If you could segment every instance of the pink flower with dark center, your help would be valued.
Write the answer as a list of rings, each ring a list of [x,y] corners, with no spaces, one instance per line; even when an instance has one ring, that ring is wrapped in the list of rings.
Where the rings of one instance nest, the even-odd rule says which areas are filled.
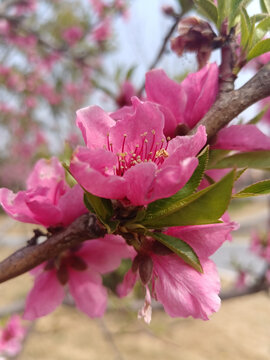
[[[22,346],[22,342],[26,334],[26,330],[21,324],[21,320],[19,316],[13,315],[9,320],[5,327],[2,329],[0,329],[0,355],[13,356],[17,355],[20,351]]]
[[[72,296],[78,309],[85,313],[90,317],[99,317],[103,315],[105,311],[107,303],[107,293],[105,288],[102,284],[102,279],[101,275],[112,271],[119,266],[123,258],[133,257],[133,248],[128,246],[120,236],[108,235],[103,238],[87,241],[83,243],[81,247],[69,250],[63,253],[57,258],[51,260],[37,267],[31,272],[35,277],[35,283],[27,298],[24,316],[24,319],[33,320],[39,317],[44,316],[53,311],[61,304],[68,289]]]
[[[160,110],[164,113],[165,119],[165,132],[167,135],[174,136],[178,134],[185,134],[199,122],[207,112],[215,101],[218,91],[218,80],[219,72],[216,64],[210,64],[199,71],[188,75],[182,83],[178,83],[168,78],[165,72],[157,69],[149,71],[146,75],[146,80],[145,87],[148,100],[160,105]],[[256,125],[248,124],[250,125],[232,125],[222,129],[218,132],[216,141],[212,148],[242,151],[270,150],[270,138],[258,129]],[[125,109],[126,113],[132,109]]]
[[[122,200],[127,204],[138,205],[145,205],[157,199],[171,196],[184,186],[197,166],[198,162],[196,156],[205,144],[206,140],[206,135],[204,127],[200,127],[195,135],[182,137],[178,136],[171,140],[164,135],[164,115],[155,104],[148,102],[141,102],[136,98],[132,98],[132,111],[116,121],[100,108],[96,106],[92,106],[77,111],[77,125],[81,129],[87,148],[78,147],[71,160],[70,170],[75,178],[86,190],[95,195],[107,198]]]
[[[88,211],[84,205],[83,200],[83,191],[79,185],[76,185],[70,189],[65,180],[65,172],[58,159],[54,158],[50,160],[41,159],[37,162],[27,181],[27,191],[20,191],[16,194],[6,188],[0,188],[0,202],[7,214],[16,220],[28,223],[40,224],[46,227],[51,226],[67,226],[79,216]]]
[[[151,319],[151,297],[148,287],[150,287],[152,297],[163,304],[165,311],[172,317],[186,317],[190,316],[207,320],[211,314],[219,309],[220,301],[218,294],[220,289],[219,277],[214,263],[209,258],[225,241],[230,239],[230,232],[236,229],[237,225],[232,222],[206,225],[173,227],[167,230],[167,234],[178,238],[189,244],[194,250],[198,256],[203,270],[203,274],[198,272],[188,265],[179,257],[166,248],[150,239],[144,244],[139,254],[134,258],[132,268],[126,275],[123,282],[118,288],[118,292],[121,297],[126,296],[133,288],[138,278],[140,278],[142,283],[146,288],[146,298],[145,303],[139,313],[139,317],[142,317],[148,324]]]
[[[178,129],[176,128],[183,125],[187,128],[186,132],[197,124],[207,112],[214,102],[218,92],[218,66],[214,63],[204,67],[204,68],[197,72],[188,75],[180,84],[169,78],[164,71],[160,69],[156,69],[149,71],[146,75],[145,87],[147,96],[147,100],[151,101],[160,105],[165,117],[165,133],[171,136],[176,136]]]

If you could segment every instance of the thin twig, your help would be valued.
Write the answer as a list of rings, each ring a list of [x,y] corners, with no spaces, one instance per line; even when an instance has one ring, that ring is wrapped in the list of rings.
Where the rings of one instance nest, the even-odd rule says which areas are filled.
[[[102,331],[107,342],[110,344],[112,349],[113,349],[115,356],[114,355],[114,360],[124,360],[124,359],[117,346],[112,335],[105,322],[104,319],[101,318],[97,320],[97,321]]]
[[[62,252],[78,245],[84,241],[104,236],[106,232],[103,226],[100,224],[95,215],[89,214],[85,214],[78,218],[70,225],[66,228],[49,237],[47,240],[40,244],[36,245],[29,245],[18,250],[0,263],[0,283],[18,276],[30,270],[43,262],[56,257]]]
[[[167,44],[169,40],[177,26],[178,22],[179,22],[183,15],[183,13],[182,13],[178,16],[173,18],[175,19],[175,20],[171,27],[169,29],[166,35],[156,56],[150,65],[148,69],[150,70],[156,67],[156,66],[161,59],[163,55],[165,52]],[[137,94],[141,94],[144,88],[145,84],[145,82],[144,81],[142,85],[139,89]]]

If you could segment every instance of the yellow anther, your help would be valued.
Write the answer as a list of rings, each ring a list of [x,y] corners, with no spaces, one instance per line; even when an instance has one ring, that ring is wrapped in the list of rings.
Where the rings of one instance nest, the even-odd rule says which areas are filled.
[[[160,149],[162,150],[158,150],[155,155],[156,158],[163,157],[167,158],[169,156],[168,152],[164,149]]]

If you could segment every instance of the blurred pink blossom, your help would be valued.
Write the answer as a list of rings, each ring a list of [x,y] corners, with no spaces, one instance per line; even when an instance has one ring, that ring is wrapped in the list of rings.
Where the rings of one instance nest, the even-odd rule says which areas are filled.
[[[64,40],[71,46],[75,44],[82,38],[83,34],[83,30],[81,27],[77,26],[73,26],[64,30],[62,35]]]
[[[19,316],[15,315],[13,315],[9,320],[5,327],[2,329],[0,329],[0,355],[13,356],[17,355],[20,351],[22,346],[22,342],[26,334],[26,328],[24,328],[21,324],[21,320]]]
[[[105,288],[102,284],[102,280],[101,275],[112,271],[120,265],[122,259],[133,256],[133,248],[128,246],[124,240],[119,236],[113,235],[107,235],[103,238],[97,239],[84,242],[79,249],[69,250],[63,253],[57,258],[41,265],[31,272],[35,277],[35,283],[27,298],[24,316],[24,319],[31,320],[46,315],[51,312],[62,303],[67,289],[69,290],[75,302],[78,309],[85,313],[90,317],[100,317],[104,314],[107,304],[107,293]]]
[[[112,28],[111,21],[109,17],[107,17],[103,20],[92,30],[91,37],[94,41],[98,42],[102,42],[108,40],[108,39],[112,34]]]

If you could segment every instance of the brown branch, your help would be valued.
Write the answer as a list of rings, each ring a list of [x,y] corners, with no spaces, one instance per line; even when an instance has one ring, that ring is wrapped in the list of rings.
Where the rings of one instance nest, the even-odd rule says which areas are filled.
[[[199,126],[203,124],[206,128],[207,135],[210,140],[220,129],[224,127],[244,110],[258,101],[266,97],[270,96],[270,63],[268,63],[258,71],[259,72],[243,86],[240,89],[227,92],[221,92],[219,96],[214,104],[203,118],[188,134],[194,134]]]
[[[148,68],[148,70],[150,70],[154,68],[158,63],[162,57],[166,49],[167,44],[169,40],[177,26],[184,13],[182,13],[177,16],[174,16],[175,21],[174,22],[172,26],[169,29],[166,35],[165,36],[160,48],[157,54],[152,62]],[[141,94],[143,91],[145,85],[145,81],[138,90],[138,94]]]
[[[63,230],[58,232],[55,234],[50,236],[47,240],[40,244],[27,246],[18,250],[0,263],[0,283],[1,283],[18,276],[30,270],[45,261],[54,258],[62,252],[78,245],[84,241],[104,236],[106,232],[103,226],[100,224],[95,215],[91,214],[85,214],[76,219],[73,223]]]

